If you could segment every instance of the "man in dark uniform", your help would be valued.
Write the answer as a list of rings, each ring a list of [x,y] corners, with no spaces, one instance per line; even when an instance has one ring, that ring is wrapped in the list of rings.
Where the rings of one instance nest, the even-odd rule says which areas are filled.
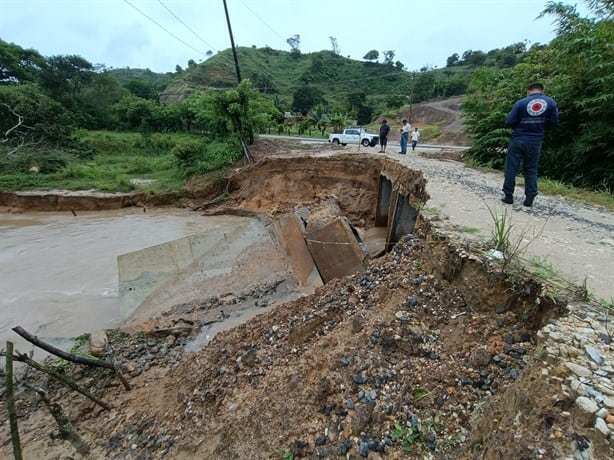
[[[540,83],[534,83],[528,87],[526,96],[515,103],[507,118],[506,125],[513,128],[511,139],[508,147],[505,168],[505,177],[503,187],[503,197],[501,201],[506,204],[513,204],[513,195],[516,183],[516,177],[522,160],[524,167],[525,193],[524,206],[531,207],[534,199],[538,192],[537,185],[537,174],[542,142],[546,126],[552,126],[558,124],[559,119],[558,108],[555,100],[544,95],[544,86]]]
[[[390,128],[388,124],[386,119],[382,120],[379,132],[379,135],[380,149],[379,153],[385,153],[386,148],[387,144],[387,137],[390,130]]]

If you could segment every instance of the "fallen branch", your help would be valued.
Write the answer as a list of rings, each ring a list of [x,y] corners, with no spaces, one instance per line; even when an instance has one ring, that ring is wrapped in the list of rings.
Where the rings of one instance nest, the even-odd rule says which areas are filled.
[[[82,388],[67,377],[45,366],[44,366],[33,360],[25,354],[16,353],[13,357],[13,359],[24,363],[33,368],[45,373],[63,383],[70,388],[85,396],[100,406],[107,410],[112,409],[109,405],[92,394],[87,390]]]
[[[80,436],[75,430],[69,418],[63,413],[60,405],[51,401],[46,390],[39,387],[35,388],[28,385],[26,387],[39,395],[49,410],[51,414],[57,423],[59,428],[59,437],[70,442],[80,455],[84,456],[88,454],[90,449],[89,446]]]
[[[46,351],[63,359],[80,364],[89,365],[117,370],[116,366],[111,362],[95,359],[87,358],[68,353],[39,339],[25,330],[21,326],[17,326],[11,329],[29,342]]]
[[[17,420],[14,397],[13,382],[13,343],[7,340],[6,345],[6,370],[5,374],[6,386],[6,406],[9,420],[13,450],[15,460],[23,460],[19,436]]]

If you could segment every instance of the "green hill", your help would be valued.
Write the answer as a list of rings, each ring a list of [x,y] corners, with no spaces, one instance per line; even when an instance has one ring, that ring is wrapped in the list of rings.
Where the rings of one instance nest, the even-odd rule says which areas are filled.
[[[392,65],[358,61],[346,58],[328,51],[300,54],[266,48],[256,48],[238,47],[237,52],[242,79],[249,78],[261,92],[286,98],[291,97],[295,91],[307,85],[315,87],[327,95],[343,95],[351,92],[362,91],[369,95],[391,94],[403,88],[409,88],[412,75]],[[203,63],[191,67],[173,79],[160,97],[165,99],[187,95],[195,90],[209,88],[227,88],[236,85],[237,79],[231,49],[220,52]]]
[[[164,90],[172,79],[174,74],[172,73],[157,73],[148,69],[130,68],[114,68],[108,70],[108,73],[113,76],[123,85],[135,80],[140,80],[150,85],[157,90],[160,91]]]

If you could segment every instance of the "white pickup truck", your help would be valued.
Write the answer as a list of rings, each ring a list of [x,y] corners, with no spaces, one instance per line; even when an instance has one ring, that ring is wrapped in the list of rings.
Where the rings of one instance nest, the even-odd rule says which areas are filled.
[[[364,128],[347,128],[341,133],[334,133],[329,135],[329,142],[335,144],[340,144],[344,146],[348,144],[360,144],[365,147],[369,146],[373,147],[377,145],[379,141],[379,136],[375,134],[367,132]]]

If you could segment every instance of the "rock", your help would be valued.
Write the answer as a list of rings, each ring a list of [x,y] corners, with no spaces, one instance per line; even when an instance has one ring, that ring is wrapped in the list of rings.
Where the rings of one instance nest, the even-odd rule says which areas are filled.
[[[593,361],[600,366],[603,362],[603,357],[599,351],[595,347],[589,346],[585,346],[585,350],[587,354],[590,358]]]
[[[89,343],[89,354],[94,356],[101,357],[105,355],[107,350],[108,342],[108,337],[104,331],[98,331],[90,334]]]
[[[572,372],[576,375],[580,377],[584,377],[587,378],[591,376],[592,375],[592,371],[591,370],[572,362],[566,362],[564,365]]]
[[[599,410],[598,406],[592,399],[582,396],[576,399],[577,414],[576,412],[578,422],[583,426],[588,427],[594,425],[595,413]]]
[[[595,421],[594,428],[598,431],[603,435],[607,437],[609,434],[609,430],[607,426],[605,421],[601,418],[597,418]]]

